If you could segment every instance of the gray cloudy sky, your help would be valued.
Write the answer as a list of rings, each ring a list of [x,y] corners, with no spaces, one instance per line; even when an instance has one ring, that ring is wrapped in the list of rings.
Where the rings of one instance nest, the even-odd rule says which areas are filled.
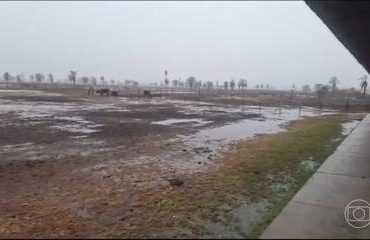
[[[221,81],[245,77],[251,86],[258,83],[267,83],[285,89],[294,83],[299,86],[305,83],[326,83],[331,76],[336,75],[344,86],[358,86],[357,79],[367,71],[361,66],[308,7],[302,2],[249,2],[244,2],[0,2],[0,72],[8,71],[13,74],[22,73],[28,75],[35,72],[52,73],[59,79],[66,78],[69,70],[77,70],[79,76],[97,76],[104,75],[108,79],[124,80],[129,78],[144,82],[158,82],[164,79],[164,70],[168,69],[170,79],[179,78],[184,79],[191,75],[200,80]]]

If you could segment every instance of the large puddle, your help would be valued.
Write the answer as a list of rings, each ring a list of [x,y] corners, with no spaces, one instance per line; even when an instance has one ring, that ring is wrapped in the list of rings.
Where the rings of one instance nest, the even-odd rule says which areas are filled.
[[[79,104],[75,103],[34,101],[27,101],[20,99],[18,100],[0,99],[0,114],[14,114],[19,119],[24,120],[23,125],[31,125],[43,123],[51,123],[55,125],[50,126],[50,128],[73,133],[89,133],[100,132],[99,127],[104,126],[104,124],[91,122],[80,116],[75,115],[80,111],[93,111],[106,110],[108,111],[114,108],[118,110],[122,110],[122,107],[117,107],[114,105],[107,103],[96,104],[86,103]],[[41,95],[41,93],[34,93],[30,90],[28,91],[22,91],[22,96]],[[12,125],[14,123],[1,120],[0,126]],[[16,90],[8,90],[12,92]],[[18,91],[17,94],[21,94]],[[47,93],[46,96],[50,96]]]
[[[0,89],[0,94],[5,94],[21,96],[62,96],[62,94],[46,92],[42,91],[34,90],[20,90],[4,89]]]
[[[206,224],[206,229],[212,233],[212,237],[218,239],[241,238],[245,238],[245,234],[251,230],[251,227],[263,221],[264,214],[268,212],[268,209],[271,204],[266,201],[262,201],[255,203],[245,203],[234,209],[227,205],[221,206],[218,216],[214,219]],[[227,215],[233,218],[232,221],[228,221],[221,215]]]
[[[159,155],[155,153],[151,156],[141,156],[137,159],[132,161],[133,163],[158,161],[158,164],[163,165],[164,168],[173,173],[177,172],[200,171],[207,169],[206,166],[213,165],[222,151],[227,149],[228,145],[234,141],[250,139],[260,134],[270,134],[285,131],[285,128],[290,121],[299,119],[308,116],[320,116],[338,113],[336,111],[326,110],[319,111],[313,108],[282,108],[251,106],[236,107],[227,105],[192,102],[190,101],[176,101],[175,104],[179,110],[177,111],[193,113],[197,111],[201,112],[204,117],[210,114],[217,114],[221,113],[226,114],[242,113],[247,117],[241,120],[228,122],[227,124],[213,124],[210,126],[206,124],[193,134],[187,135],[178,135],[174,138],[167,140],[166,145],[177,146],[177,148],[172,148],[166,152]],[[194,127],[197,123],[208,122],[203,118],[189,119],[180,119],[172,118],[161,121],[152,123],[153,124],[161,124],[170,126],[187,123]]]
[[[346,123],[342,123],[342,135],[346,136],[350,134],[360,123],[362,121],[356,120],[354,120]]]
[[[285,109],[266,107],[259,108],[254,106],[244,107],[232,109],[231,111],[247,113],[259,113],[261,117],[246,119],[223,126],[214,128],[205,129],[196,134],[191,136],[193,140],[196,139],[203,139],[207,142],[224,140],[226,144],[231,141],[251,138],[258,134],[275,133],[279,131],[284,130],[284,126],[293,120],[296,120],[308,116],[315,116],[332,114],[336,112],[326,110],[320,113],[314,109],[307,108],[301,109],[295,108]]]
[[[223,108],[222,106],[210,106],[211,109],[221,111],[226,108],[226,111],[232,112],[251,113],[260,113],[259,117],[254,117],[230,123],[226,125],[204,128],[193,134],[185,136],[179,135],[178,137],[185,147],[182,150],[181,154],[177,153],[172,153],[163,161],[175,169],[188,170],[201,169],[198,167],[213,163],[221,151],[227,148],[228,144],[240,140],[247,140],[261,134],[273,134],[281,131],[285,131],[285,127],[290,121],[299,119],[308,116],[315,116],[335,114],[336,111],[325,110],[319,111],[312,108],[279,108],[269,107],[247,106],[230,108],[229,106]],[[203,106],[195,106],[205,111]],[[187,159],[182,162],[177,159]]]
[[[162,125],[166,125],[183,124],[189,123],[193,126],[200,126],[212,123],[212,121],[204,121],[203,119],[195,118],[193,119],[169,119],[161,121],[155,121],[151,123],[153,124]]]

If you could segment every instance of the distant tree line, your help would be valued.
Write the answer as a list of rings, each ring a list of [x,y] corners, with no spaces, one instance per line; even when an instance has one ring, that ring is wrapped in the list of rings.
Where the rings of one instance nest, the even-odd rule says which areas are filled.
[[[104,76],[101,76],[98,82],[98,78],[94,77],[81,76],[79,79],[77,71],[70,71],[67,77],[66,81],[70,83],[71,85],[75,86],[77,82],[79,82],[86,85],[86,84],[95,85],[100,84],[105,85],[109,84],[114,85],[120,84],[118,85],[138,86],[140,82],[133,80],[125,80],[124,83],[117,81],[113,79],[106,81]],[[46,76],[42,73],[34,73],[29,76],[29,82],[35,82],[39,84],[46,82],[51,84],[55,83],[55,79],[52,73],[50,73]],[[26,78],[23,74],[19,74],[15,76],[11,75],[8,71],[3,74],[3,78],[8,88],[10,82],[15,81],[18,83],[26,82]]]
[[[181,78],[170,81],[168,77],[168,71],[165,69],[165,75],[164,84],[167,88],[172,83],[172,87],[179,88],[214,88],[214,87],[218,88],[222,87],[226,90],[233,90],[237,87],[239,90],[243,90],[248,87],[248,83],[246,79],[242,78],[237,81],[233,79],[226,81],[220,86],[218,80],[215,85],[213,81],[205,81],[197,80],[194,76],[190,76],[183,82]],[[98,82],[98,78],[83,76],[79,78],[77,71],[71,70],[68,75],[67,80],[71,85],[75,86],[78,81],[83,84],[98,85],[96,84],[109,85],[139,86],[139,82],[134,80],[125,79],[123,83],[112,79],[107,81],[104,76],[100,76]],[[314,91],[320,99],[330,92],[335,93],[339,90],[339,84],[341,83],[335,75],[328,80],[327,84],[314,84]],[[35,73],[30,75],[29,79],[33,82],[40,83],[46,82],[51,84],[55,83],[55,79],[52,73],[48,73],[47,77],[42,73]],[[19,83],[26,81],[24,74],[11,75],[8,71],[3,74],[3,81],[5,81],[7,87],[9,87],[9,83],[13,81]],[[362,95],[365,96],[367,92],[368,84],[368,75],[364,75],[358,79],[360,81],[359,85]],[[256,89],[274,89],[271,85],[262,83],[252,86]],[[308,94],[313,92],[309,84],[304,84],[301,91]],[[296,88],[294,84],[291,89],[291,97],[292,99]]]

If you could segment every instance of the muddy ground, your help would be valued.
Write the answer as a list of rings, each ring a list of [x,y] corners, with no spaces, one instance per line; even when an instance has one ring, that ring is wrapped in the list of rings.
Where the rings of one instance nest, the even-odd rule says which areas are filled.
[[[126,229],[133,223],[125,222],[130,214],[140,207],[140,198],[158,188],[162,189],[167,186],[182,187],[186,174],[211,170],[220,166],[218,156],[234,141],[251,138],[255,135],[283,131],[287,123],[304,116],[314,116],[333,113],[329,111],[319,112],[313,108],[263,107],[250,105],[246,106],[238,106],[208,101],[194,101],[163,98],[144,99],[138,98],[88,96],[77,91],[58,91],[8,90],[0,89],[0,217],[0,237],[77,237],[114,236],[109,229],[123,224]],[[165,233],[153,233],[153,236],[165,236]]]

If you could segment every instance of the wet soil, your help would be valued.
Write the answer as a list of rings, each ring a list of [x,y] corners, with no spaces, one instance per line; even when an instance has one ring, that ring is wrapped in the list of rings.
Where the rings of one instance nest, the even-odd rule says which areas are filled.
[[[298,117],[298,110],[286,110],[282,117],[276,108],[257,110],[253,105],[244,110],[237,107],[219,103],[190,101],[181,101],[162,98],[149,100],[114,97],[87,96],[63,90],[63,92],[35,91],[0,92],[0,206],[0,237],[76,237],[115,236],[108,230],[121,223],[140,206],[141,196],[146,196],[157,189],[162,189],[169,185],[181,188],[181,178],[184,174],[199,171],[205,171],[217,165],[218,150],[221,150],[231,141],[281,129],[280,125]],[[184,119],[188,121],[171,124],[154,124],[165,120]],[[259,125],[265,123],[261,131],[256,131],[251,123]],[[206,124],[201,124],[193,119],[201,119]],[[242,130],[246,134],[235,134]],[[130,222],[124,226],[129,229]]]

